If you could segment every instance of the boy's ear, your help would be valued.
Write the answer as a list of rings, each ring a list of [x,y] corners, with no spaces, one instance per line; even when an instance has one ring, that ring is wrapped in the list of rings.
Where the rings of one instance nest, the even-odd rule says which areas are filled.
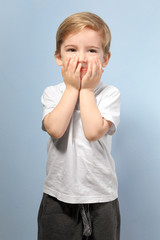
[[[60,54],[59,53],[57,54],[55,50],[55,59],[58,65],[58,66],[62,66],[63,64],[62,58]]]
[[[109,60],[111,56],[111,53],[109,51],[108,53],[104,55],[102,65],[102,67],[106,67],[108,64]]]

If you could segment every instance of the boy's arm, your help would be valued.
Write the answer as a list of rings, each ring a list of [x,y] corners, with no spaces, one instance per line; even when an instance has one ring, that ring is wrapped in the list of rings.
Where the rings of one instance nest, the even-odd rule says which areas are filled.
[[[82,89],[80,92],[80,107],[82,123],[84,131],[85,137],[86,135],[87,140],[92,141],[98,140],[100,138],[106,133],[107,133],[110,128],[112,124],[112,122],[106,120],[102,117],[100,112],[96,104],[95,95],[94,97],[94,92],[87,89]]]
[[[62,137],[66,130],[70,121],[72,115],[77,101],[78,95],[78,90],[77,90],[73,88],[69,88],[67,87],[60,101],[56,107],[50,113],[46,115],[43,121],[43,122],[45,129],[51,137],[55,138],[59,138]]]
[[[86,137],[89,141],[93,141],[97,140],[102,137],[105,133],[107,133],[110,128],[112,124],[112,122],[106,120],[102,117],[100,112],[96,104],[96,102],[94,94],[94,88],[96,87],[100,80],[103,72],[100,62],[97,60],[93,60],[91,64],[89,65],[88,70],[85,76],[83,77],[81,86],[80,97],[80,107],[81,117],[84,133]]]
[[[62,73],[63,79],[66,85],[66,88],[62,97],[60,101],[56,107],[50,113],[46,115],[43,121],[44,126],[49,135],[54,138],[58,138],[62,137],[65,132],[67,128],[73,113],[78,98],[80,86],[80,70],[81,66],[79,65],[77,68],[77,59],[73,58],[73,59],[68,58],[70,59],[67,59],[65,64],[62,68]]]

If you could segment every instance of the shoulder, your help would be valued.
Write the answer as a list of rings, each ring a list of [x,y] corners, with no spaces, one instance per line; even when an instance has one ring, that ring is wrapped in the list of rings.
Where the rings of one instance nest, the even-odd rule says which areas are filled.
[[[64,92],[65,88],[65,84],[64,83],[60,83],[58,84],[53,86],[49,86],[44,89],[44,93],[42,94],[53,95],[53,93],[56,94],[54,93],[58,94],[59,92],[59,94]]]
[[[58,103],[56,102],[59,101],[61,97],[62,96],[65,89],[65,84],[63,83],[58,84],[53,86],[46,87],[41,97],[41,100],[42,104],[49,104],[49,105],[54,102],[54,103]]]
[[[96,88],[95,91],[95,95],[97,96],[99,95],[104,97],[104,96],[108,97],[106,96],[110,97],[115,96],[120,97],[120,92],[118,88],[112,85],[108,85],[102,82],[100,82]]]

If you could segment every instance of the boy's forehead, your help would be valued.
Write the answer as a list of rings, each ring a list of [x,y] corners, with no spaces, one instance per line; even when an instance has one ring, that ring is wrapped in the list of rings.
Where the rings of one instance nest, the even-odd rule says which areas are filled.
[[[78,31],[72,32],[68,34],[67,34],[63,40],[63,42],[67,43],[68,42],[72,42],[76,41],[77,43],[82,41],[87,42],[89,41],[90,42],[98,43],[103,41],[103,39],[102,35],[100,31],[92,30],[94,29],[88,28],[87,27],[83,29]]]

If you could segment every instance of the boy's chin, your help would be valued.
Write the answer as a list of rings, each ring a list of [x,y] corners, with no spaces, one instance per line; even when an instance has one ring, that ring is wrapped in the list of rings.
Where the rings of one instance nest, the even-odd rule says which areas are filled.
[[[86,75],[86,71],[82,72],[80,74],[81,79]]]

